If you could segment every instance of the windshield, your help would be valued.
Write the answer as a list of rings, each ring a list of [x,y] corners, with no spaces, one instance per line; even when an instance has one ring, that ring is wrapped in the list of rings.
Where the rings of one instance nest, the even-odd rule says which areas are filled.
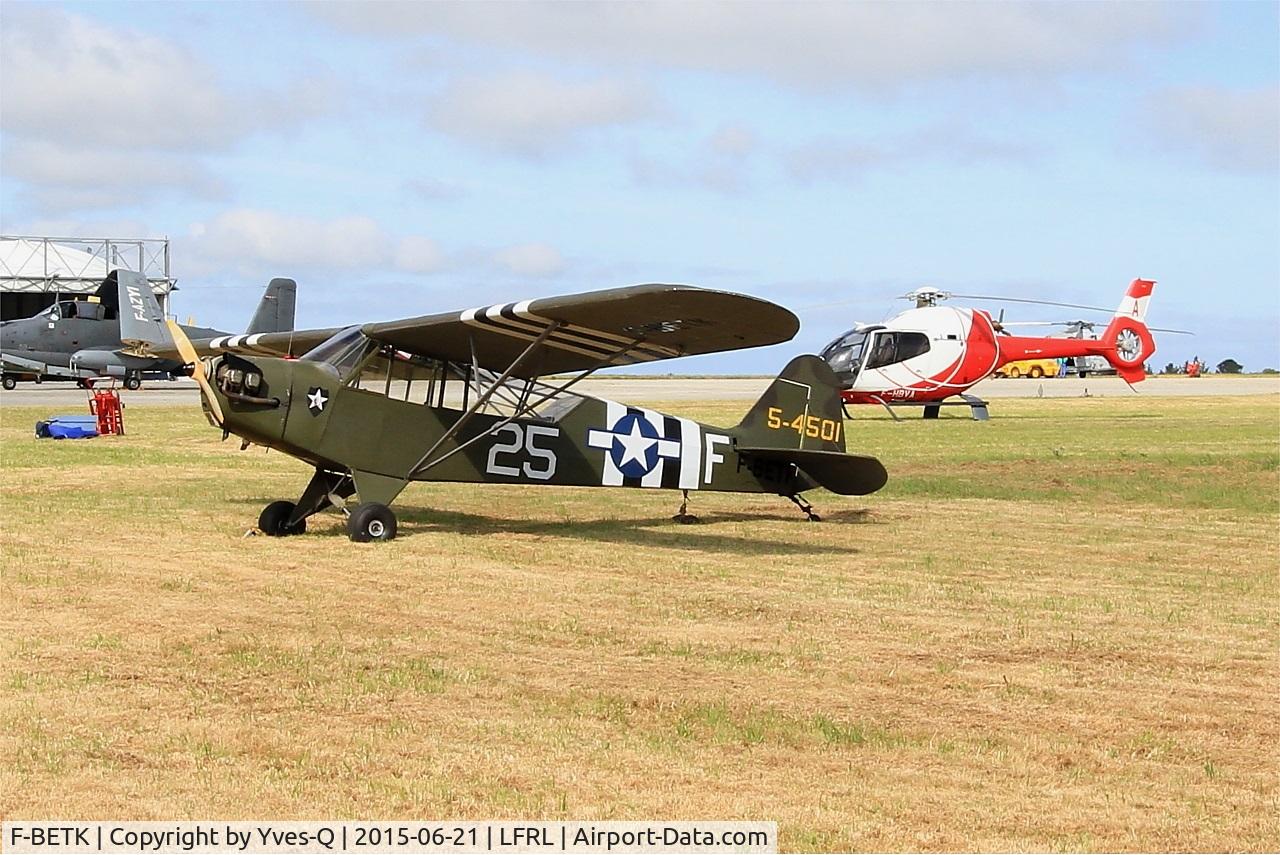
[[[303,355],[300,359],[332,365],[341,376],[357,364],[374,344],[371,340],[366,337],[359,326],[351,326],[335,334]]]
[[[838,375],[856,373],[859,367],[863,348],[867,337],[867,333],[856,329],[842,335],[833,341],[822,351],[820,355]]]

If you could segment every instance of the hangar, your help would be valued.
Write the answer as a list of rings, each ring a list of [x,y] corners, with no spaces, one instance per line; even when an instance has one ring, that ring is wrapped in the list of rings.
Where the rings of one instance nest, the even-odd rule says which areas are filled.
[[[163,310],[168,313],[171,292],[177,288],[170,272],[170,247],[168,238],[76,238],[0,235],[0,320],[29,317],[57,301],[61,295],[82,295],[94,293],[111,268],[122,268],[142,273],[151,285]]]

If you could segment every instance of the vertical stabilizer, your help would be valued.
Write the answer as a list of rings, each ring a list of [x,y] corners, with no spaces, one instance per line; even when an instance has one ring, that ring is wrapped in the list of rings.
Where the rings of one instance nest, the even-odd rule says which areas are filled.
[[[269,283],[245,334],[288,332],[294,330],[296,297],[296,281],[288,278],[273,278]]]
[[[845,448],[843,432],[843,413],[840,396],[840,381],[827,363],[818,356],[802,355],[791,360],[747,414],[735,430],[740,442],[751,446],[818,450],[843,452]]]

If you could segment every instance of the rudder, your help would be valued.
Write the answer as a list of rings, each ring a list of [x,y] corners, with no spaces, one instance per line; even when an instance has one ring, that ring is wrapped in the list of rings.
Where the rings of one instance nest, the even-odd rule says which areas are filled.
[[[791,360],[746,415],[734,431],[742,444],[750,446],[844,452],[843,413],[840,396],[840,381],[827,363],[816,355],[801,355]]]

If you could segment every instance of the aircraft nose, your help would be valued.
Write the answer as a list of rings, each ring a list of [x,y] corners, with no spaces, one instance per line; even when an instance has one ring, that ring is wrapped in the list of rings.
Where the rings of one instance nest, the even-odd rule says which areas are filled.
[[[285,360],[270,358],[251,358],[233,354],[227,354],[213,359],[211,370],[213,392],[217,397],[224,416],[222,427],[252,442],[263,445],[275,445],[282,435],[291,379],[290,367]]]

